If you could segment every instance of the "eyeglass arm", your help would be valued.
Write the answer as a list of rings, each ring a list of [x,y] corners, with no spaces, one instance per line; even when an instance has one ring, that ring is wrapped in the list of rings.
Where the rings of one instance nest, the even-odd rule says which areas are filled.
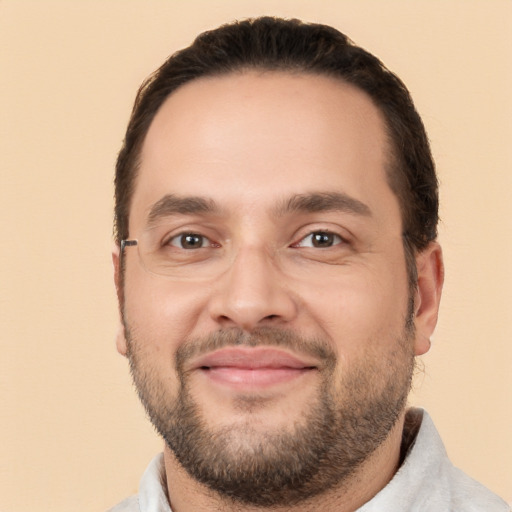
[[[138,242],[137,240],[121,240],[120,248],[121,252],[123,252],[124,248],[130,246],[135,246],[139,243]]]
[[[134,246],[138,244],[138,240],[121,240],[120,244],[120,248],[119,263],[121,269],[123,269],[123,256],[125,247]]]

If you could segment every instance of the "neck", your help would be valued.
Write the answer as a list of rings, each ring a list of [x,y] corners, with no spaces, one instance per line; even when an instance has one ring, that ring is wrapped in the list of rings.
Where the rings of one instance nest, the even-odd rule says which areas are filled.
[[[280,512],[311,512],[321,510],[335,510],[339,512],[353,512],[370,500],[382,489],[387,485],[394,475],[400,465],[400,451],[405,411],[386,439],[380,446],[349,478],[338,486],[324,493],[292,506],[273,507],[271,511]],[[164,456],[167,481],[168,494],[173,512],[210,512],[214,510],[220,510],[227,512],[268,512],[268,508],[254,506],[236,503],[219,495],[195,480],[180,466],[171,450],[166,446],[164,452]]]

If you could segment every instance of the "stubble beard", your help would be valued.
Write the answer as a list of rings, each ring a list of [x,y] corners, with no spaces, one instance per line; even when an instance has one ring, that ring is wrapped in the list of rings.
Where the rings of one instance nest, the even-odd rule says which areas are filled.
[[[236,329],[217,332],[201,340],[190,340],[177,350],[175,368],[180,383],[178,393],[168,387],[148,363],[138,340],[133,338],[126,324],[126,332],[131,373],[140,398],[154,426],[181,465],[191,477],[232,502],[262,507],[293,506],[334,488],[341,488],[387,438],[405,408],[414,368],[414,357],[412,350],[413,329],[408,319],[402,333],[397,338],[394,352],[385,360],[371,354],[356,367],[346,369],[339,386],[335,381],[336,356],[326,341],[301,338],[295,334],[279,329],[265,328],[248,335]],[[289,430],[277,429],[262,432],[251,423],[250,400],[247,401],[247,421],[231,426],[213,428],[208,425],[192,395],[188,376],[182,369],[187,358],[199,352],[232,345],[253,346],[261,344],[306,349],[324,361],[317,394],[302,415],[297,417]]]

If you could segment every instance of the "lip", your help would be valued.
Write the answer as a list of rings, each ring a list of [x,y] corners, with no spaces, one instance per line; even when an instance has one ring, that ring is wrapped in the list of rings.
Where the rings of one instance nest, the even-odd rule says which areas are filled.
[[[312,371],[317,369],[317,364],[309,359],[293,355],[283,350],[267,347],[228,347],[202,356],[193,362],[192,369],[200,372],[212,382],[242,390],[252,390],[264,388],[292,381]]]

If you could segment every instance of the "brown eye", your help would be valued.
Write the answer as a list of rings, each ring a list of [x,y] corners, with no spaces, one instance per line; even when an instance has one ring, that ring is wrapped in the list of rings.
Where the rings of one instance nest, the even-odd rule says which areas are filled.
[[[329,248],[338,244],[343,243],[343,239],[338,235],[334,233],[328,232],[318,231],[309,234],[298,243],[295,247]]]
[[[186,249],[188,250],[201,248],[210,246],[210,241],[205,237],[201,235],[193,233],[184,233],[174,237],[169,241],[169,245],[182,249]]]
[[[335,239],[334,241],[335,236],[331,233],[319,232],[321,233],[316,233],[312,234],[312,245],[315,247],[330,247],[334,245]]]

